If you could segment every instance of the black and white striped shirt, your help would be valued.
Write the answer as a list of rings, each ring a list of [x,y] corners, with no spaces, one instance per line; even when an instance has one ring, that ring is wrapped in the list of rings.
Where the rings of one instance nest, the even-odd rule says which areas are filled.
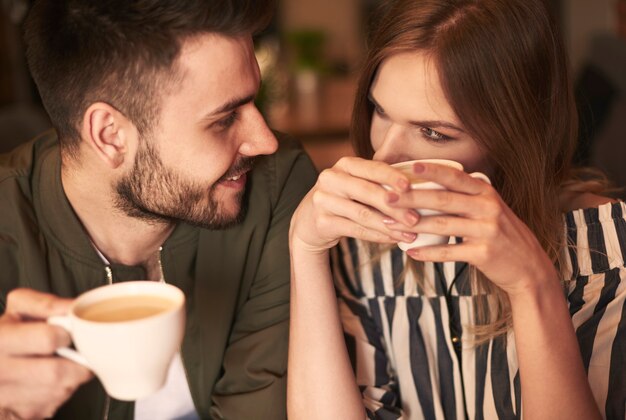
[[[514,336],[512,331],[476,348],[462,340],[473,320],[473,305],[477,299],[490,299],[487,295],[472,294],[469,285],[469,270],[465,263],[426,263],[424,273],[427,288],[419,292],[409,271],[403,283],[397,280],[404,267],[407,256],[396,247],[373,260],[369,255],[366,244],[350,239],[341,242],[333,256],[333,268],[347,345],[369,417],[377,419],[512,419],[521,417],[521,392]],[[593,394],[606,419],[625,419],[626,392],[626,204],[620,202],[567,213],[564,217],[566,233],[574,248],[567,250],[565,279],[572,279],[566,292],[570,311]]]

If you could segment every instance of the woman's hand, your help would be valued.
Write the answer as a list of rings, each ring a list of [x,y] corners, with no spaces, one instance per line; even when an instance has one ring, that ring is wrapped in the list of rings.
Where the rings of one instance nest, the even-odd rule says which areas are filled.
[[[290,236],[292,243],[305,247],[310,252],[323,252],[335,245],[344,236],[380,243],[396,243],[400,241],[413,241],[416,235],[407,231],[418,222],[418,214],[408,206],[404,207],[399,203],[400,196],[409,192],[409,181],[406,175],[385,163],[358,158],[348,157],[339,160],[333,167],[322,172],[317,182],[298,207],[292,219]],[[391,189],[386,189],[381,186],[387,185]],[[394,229],[389,229],[392,224]]]
[[[536,287],[539,281],[553,281],[557,275],[554,266],[534,235],[503,201],[496,191],[491,185],[464,172],[453,168],[432,164],[424,163],[414,165],[414,170],[421,179],[432,181],[444,186],[447,190],[414,190],[400,196],[399,200],[390,205],[402,208],[424,208],[441,211],[442,215],[421,217],[419,222],[410,231],[417,233],[431,233],[464,238],[461,244],[435,246],[415,248],[406,253],[415,260],[440,262],[449,261],[465,261],[475,266],[494,283],[512,296]]]
[[[525,418],[579,418],[592,419],[601,418],[590,388],[566,302],[556,269],[532,232],[503,201],[492,186],[461,171],[447,167],[417,163],[414,168],[421,178],[436,182],[446,187],[447,191],[417,190],[403,196],[394,205],[405,206],[410,203],[415,208],[425,208],[442,211],[448,215],[422,217],[413,230],[419,234],[424,232],[463,237],[462,244],[447,245],[413,249],[407,252],[410,257],[423,261],[466,261],[475,266],[508,295],[511,305],[511,315],[521,384],[522,408]]]

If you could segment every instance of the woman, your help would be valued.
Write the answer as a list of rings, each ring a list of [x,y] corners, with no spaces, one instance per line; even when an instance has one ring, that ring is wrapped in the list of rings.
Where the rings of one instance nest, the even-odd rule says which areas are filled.
[[[293,216],[290,234],[292,261],[292,307],[289,363],[288,408],[291,418],[470,419],[490,418],[565,419],[623,418],[626,394],[625,361],[626,234],[625,205],[591,193],[593,185],[574,180],[570,163],[578,126],[562,44],[545,4],[540,0],[396,0],[374,30],[356,98],[352,133],[359,158],[344,158],[323,174]],[[410,191],[407,176],[388,164],[423,158],[452,159],[463,164],[466,172],[424,162],[413,167],[417,177],[444,185],[448,191]],[[422,233],[440,233],[454,238],[446,245],[417,248],[404,253],[392,244],[410,241]],[[419,217],[414,208],[436,209],[449,215]],[[493,186],[467,174],[476,171],[488,174]],[[328,264],[331,247],[335,249],[332,267]]]

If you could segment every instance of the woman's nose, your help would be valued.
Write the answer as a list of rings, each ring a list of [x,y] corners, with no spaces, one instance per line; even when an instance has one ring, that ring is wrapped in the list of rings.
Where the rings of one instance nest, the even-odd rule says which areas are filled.
[[[410,160],[412,159],[407,152],[406,135],[404,127],[396,124],[389,124],[389,125],[384,133],[378,133],[382,135],[382,139],[375,151],[373,159],[378,161],[382,161],[390,164]]]

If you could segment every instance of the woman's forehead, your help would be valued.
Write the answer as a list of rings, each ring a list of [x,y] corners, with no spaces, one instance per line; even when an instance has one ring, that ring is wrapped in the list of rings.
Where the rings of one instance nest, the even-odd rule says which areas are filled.
[[[422,52],[416,51],[395,54],[383,60],[376,73],[369,92],[375,101],[389,114],[408,121],[417,120],[441,120],[460,125],[457,117],[443,90],[436,63],[432,56]]]

